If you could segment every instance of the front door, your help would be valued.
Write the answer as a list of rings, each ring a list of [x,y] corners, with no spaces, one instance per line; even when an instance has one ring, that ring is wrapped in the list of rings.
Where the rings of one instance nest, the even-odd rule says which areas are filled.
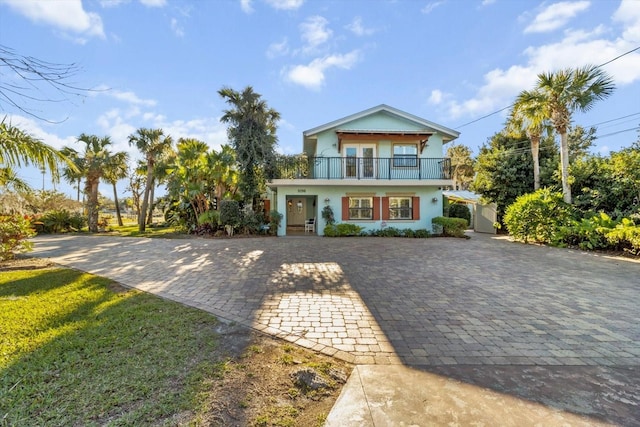
[[[344,174],[345,178],[360,179],[373,179],[376,175],[375,153],[376,149],[375,144],[345,144],[344,149],[344,155],[345,159],[344,164]]]
[[[304,226],[305,221],[307,213],[307,202],[306,198],[302,197],[292,197],[287,200],[287,226]]]

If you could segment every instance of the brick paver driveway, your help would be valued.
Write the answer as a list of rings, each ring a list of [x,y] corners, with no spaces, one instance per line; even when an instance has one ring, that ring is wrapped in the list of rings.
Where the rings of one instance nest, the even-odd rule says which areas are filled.
[[[621,419],[640,418],[640,307],[640,263],[561,249],[523,245],[476,234],[471,239],[309,238],[278,238],[166,240],[85,236],[48,236],[36,238],[34,255],[110,278],[127,285],[212,312],[218,316],[276,335],[300,345],[359,364],[399,363],[506,390],[532,398],[558,381],[559,391],[547,390],[542,402],[553,405],[564,398],[563,407],[579,406],[579,400],[593,398],[588,391],[599,386],[598,396]],[[574,381],[578,397],[564,397]],[[509,382],[519,375],[525,380],[511,386]]]

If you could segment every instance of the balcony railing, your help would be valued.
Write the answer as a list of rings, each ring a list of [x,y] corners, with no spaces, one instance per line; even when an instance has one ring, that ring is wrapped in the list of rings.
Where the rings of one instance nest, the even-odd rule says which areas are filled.
[[[278,159],[271,171],[271,179],[319,179],[332,180],[337,179],[372,180],[444,180],[451,179],[451,163],[449,158],[417,158],[406,157],[384,158],[356,157],[288,157]]]

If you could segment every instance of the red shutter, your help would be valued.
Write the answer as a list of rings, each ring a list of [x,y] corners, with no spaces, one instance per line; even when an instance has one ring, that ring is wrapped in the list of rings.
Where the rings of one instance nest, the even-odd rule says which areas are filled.
[[[420,218],[420,197],[412,197],[412,200],[413,220],[419,220]]]
[[[269,199],[265,199],[264,202],[264,215],[266,220],[269,221],[270,221],[270,201]]]
[[[389,205],[389,198],[387,197],[383,197],[382,200],[382,219],[385,220],[389,220],[390,218]]]
[[[373,197],[373,220],[380,220],[380,197]]]
[[[342,197],[342,220],[345,221],[349,220],[349,197]]]

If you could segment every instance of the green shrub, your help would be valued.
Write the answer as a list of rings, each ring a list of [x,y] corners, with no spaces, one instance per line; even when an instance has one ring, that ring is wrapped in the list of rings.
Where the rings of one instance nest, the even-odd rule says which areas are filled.
[[[557,240],[556,236],[561,228],[570,224],[571,220],[571,213],[570,206],[563,201],[562,194],[552,192],[548,189],[541,189],[535,192],[519,196],[514,203],[507,207],[504,219],[504,223],[509,233],[514,239],[526,242],[531,241],[542,243],[550,243]]]
[[[197,224],[199,225],[208,224],[212,225],[216,227],[219,225],[220,215],[218,211],[212,210],[208,210],[199,215],[197,219]]]
[[[570,225],[559,227],[552,239],[551,243],[562,246],[566,245],[579,247],[584,250],[607,249],[610,245],[606,238],[607,232],[616,226],[616,222],[603,212],[590,218],[584,218],[579,221],[570,221]]]
[[[605,237],[608,243],[613,246],[614,249],[626,251],[636,255],[640,255],[640,226],[635,225],[633,221],[627,218],[623,218],[619,224],[617,224],[615,228],[607,232]]]
[[[331,237],[336,237],[337,235],[337,229],[336,225],[332,224],[327,224],[323,230],[323,232],[324,236]]]
[[[412,229],[411,229],[408,228],[401,231],[401,235],[404,237],[411,238],[415,237],[415,231]]]
[[[329,225],[325,226],[324,231],[324,235],[328,237],[337,237],[358,236],[362,235],[363,228],[355,224],[343,223],[335,225]]]
[[[241,227],[245,234],[259,234],[262,226],[265,222],[264,216],[262,212],[258,212],[248,211],[242,215]]]
[[[463,204],[452,204],[449,206],[448,217],[455,218],[464,218],[467,222],[467,227],[471,220],[471,213],[467,205]]]
[[[242,215],[239,203],[234,200],[223,200],[220,204],[220,223],[227,228],[230,229],[230,234],[232,234],[234,230],[240,226],[242,222]]]
[[[73,231],[78,231],[85,227],[87,223],[86,217],[77,212],[71,213],[66,210],[56,210],[52,211],[49,211],[42,215],[40,219],[43,225],[43,233],[57,233]]]
[[[32,244],[27,239],[35,235],[30,223],[27,219],[19,215],[2,215],[0,218],[0,260],[13,259],[16,252],[23,252],[32,250]]]
[[[269,230],[271,234],[277,235],[278,229],[283,218],[283,215],[276,210],[272,210],[269,215],[270,223],[269,221],[270,228]]]
[[[443,236],[456,237],[465,237],[464,233],[467,228],[468,224],[466,220],[461,218],[436,217],[432,219],[434,234],[442,234]]]
[[[419,229],[414,231],[414,237],[417,238],[427,238],[431,236],[431,234],[428,230],[424,229]]]

